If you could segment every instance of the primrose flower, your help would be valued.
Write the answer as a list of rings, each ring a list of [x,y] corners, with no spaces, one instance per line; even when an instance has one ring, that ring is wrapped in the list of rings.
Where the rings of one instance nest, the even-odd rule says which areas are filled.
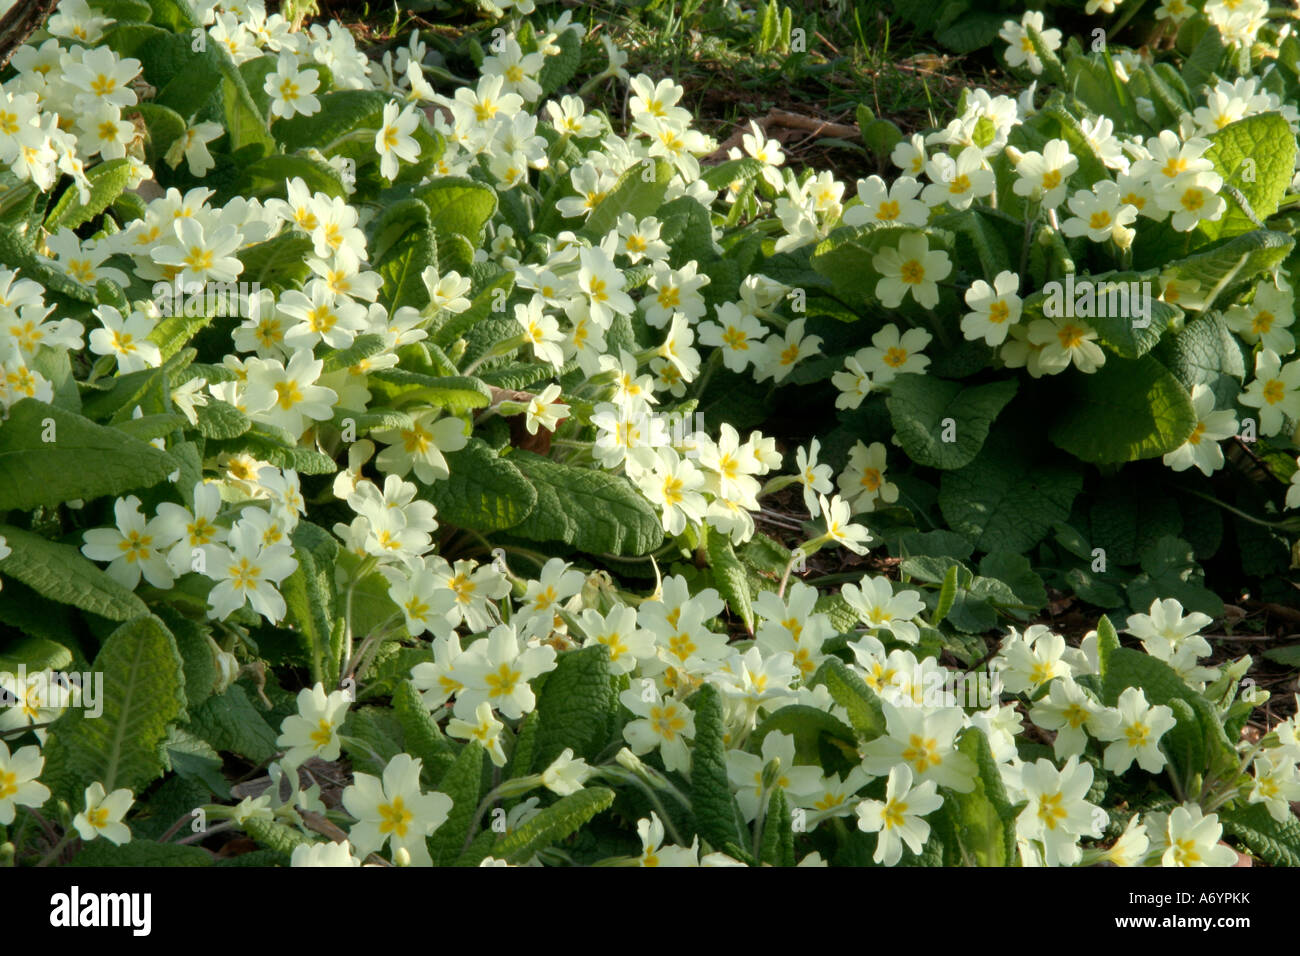
[[[1164,836],[1167,846],[1161,858],[1162,865],[1172,867],[1201,867],[1210,866],[1229,867],[1235,865],[1237,857],[1235,851],[1221,843],[1222,827],[1216,814],[1205,815],[1199,806],[1191,804],[1174,808],[1169,814]]]
[[[899,493],[898,486],[886,480],[886,450],[883,443],[877,442],[868,447],[858,441],[850,451],[848,464],[837,480],[840,493],[851,505],[855,513],[876,511],[877,503],[892,504],[898,500]]]
[[[228,545],[213,544],[207,574],[218,582],[209,593],[209,618],[223,619],[246,604],[269,621],[278,622],[286,612],[286,603],[277,588],[298,566],[291,547],[288,543],[266,545],[257,526],[248,520],[241,520],[235,524],[228,536]]]
[[[930,826],[922,817],[940,808],[943,802],[934,780],[921,781],[915,785],[912,771],[907,764],[900,764],[891,768],[888,779],[885,801],[865,800],[857,805],[858,827],[861,831],[878,833],[877,844],[872,860],[887,866],[894,866],[901,857],[904,843],[913,854],[919,854],[930,835]]]
[[[398,175],[399,159],[408,162],[416,162],[420,153],[420,146],[412,135],[418,126],[418,119],[414,105],[408,105],[402,110],[396,102],[390,102],[385,105],[380,128],[375,136],[374,145],[381,158],[380,172],[387,180],[392,180]]]
[[[1219,442],[1238,434],[1238,424],[1235,410],[1229,409],[1215,410],[1215,397],[1213,391],[1206,385],[1198,383],[1192,387],[1191,399],[1197,422],[1191,434],[1182,445],[1162,457],[1162,463],[1176,471],[1183,471],[1193,466],[1207,476],[1224,466],[1225,459]]]
[[[430,408],[411,415],[411,428],[386,429],[373,433],[374,439],[389,446],[379,453],[375,460],[376,465],[385,473],[402,477],[413,471],[418,479],[427,485],[449,477],[450,470],[443,452],[454,452],[466,447],[469,438],[464,420],[453,416],[441,416],[440,409]]]
[[[843,598],[858,615],[860,621],[869,628],[889,631],[895,639],[910,644],[916,644],[920,638],[919,630],[912,620],[926,608],[917,591],[905,589],[895,593],[888,577],[864,577],[857,585],[850,583],[843,585],[841,592]]]
[[[1158,747],[1160,740],[1166,732],[1174,727],[1176,722],[1171,708],[1165,705],[1148,705],[1143,689],[1129,686],[1120,696],[1116,708],[1106,710],[1096,716],[1090,726],[1098,740],[1110,742],[1104,751],[1103,764],[1108,772],[1118,774],[1126,772],[1135,760],[1141,768],[1149,773],[1158,773],[1168,761]]]
[[[1030,719],[1035,725],[1047,730],[1055,730],[1054,753],[1058,759],[1082,755],[1086,746],[1087,738],[1084,728],[1091,721],[1095,721],[1104,709],[1085,690],[1069,676],[1050,682],[1047,695],[1034,702],[1029,712]]]
[[[102,328],[92,330],[89,335],[89,350],[98,355],[112,355],[116,357],[118,370],[124,374],[152,367],[158,367],[163,363],[158,345],[148,339],[157,322],[140,312],[134,311],[124,318],[115,307],[108,305],[95,306],[94,313],[101,323]]]
[[[11,753],[4,740],[0,739],[0,825],[8,826],[15,819],[15,808],[19,806],[37,808],[41,807],[51,796],[51,791],[37,780],[43,768],[44,760],[39,745],[30,745]]]
[[[1083,373],[1093,373],[1105,363],[1105,354],[1096,343],[1097,332],[1082,320],[1070,317],[1050,317],[1035,320],[1028,326],[1028,342],[1039,347],[1037,363],[1041,371],[1051,374],[1062,372],[1072,363]]]
[[[876,296],[885,308],[898,308],[904,297],[910,292],[915,301],[924,308],[933,309],[939,302],[938,281],[945,279],[952,272],[952,263],[944,250],[931,250],[925,234],[917,232],[904,235],[896,248],[885,247],[875,254],[872,261],[873,267],[881,276],[875,287]]]
[[[565,748],[563,752],[553,761],[541,775],[543,785],[553,792],[562,796],[573,794],[582,789],[586,781],[594,771],[582,758],[575,759],[572,748]]]
[[[140,499],[132,495],[117,500],[114,505],[115,528],[94,529],[84,532],[83,554],[92,560],[111,562],[106,573],[127,589],[135,589],[142,575],[151,586],[170,589],[174,581],[174,574],[165,556],[179,536],[164,518],[146,519],[140,510]]]
[[[504,767],[507,761],[501,742],[501,732],[505,725],[494,717],[491,704],[484,700],[475,709],[473,722],[454,717],[448,722],[446,730],[448,736],[468,740],[475,740],[486,749],[493,764],[497,767]]]
[[[289,118],[297,114],[311,116],[320,110],[320,102],[313,94],[319,86],[319,73],[313,69],[298,70],[297,59],[289,52],[281,52],[275,70],[266,76],[263,86],[264,91],[271,99],[271,112],[276,117]]]
[[[516,721],[535,708],[536,698],[529,681],[540,675],[555,668],[556,651],[548,645],[521,647],[513,625],[503,624],[492,629],[487,637],[474,643],[456,659],[455,678],[464,685],[457,696],[454,713],[464,721],[475,715],[479,704],[485,701],[507,718]]]
[[[452,808],[453,799],[439,792],[423,793],[420,788],[421,760],[401,752],[388,763],[381,779],[362,772],[354,772],[354,783],[345,789],[342,796],[343,807],[357,820],[350,829],[349,838],[361,859],[389,843],[395,856],[404,851],[414,866],[432,866],[426,838],[445,822]]]
[[[922,374],[930,363],[930,358],[920,353],[932,340],[931,334],[923,329],[914,328],[900,332],[899,327],[891,323],[883,327],[872,336],[872,345],[861,349],[856,356],[861,366],[871,377],[871,384],[879,386],[886,385],[900,374]]]
[[[900,176],[888,187],[880,176],[873,175],[857,182],[857,193],[860,203],[849,207],[844,211],[841,221],[843,225],[858,226],[873,222],[882,223],[895,223],[920,227],[929,221],[930,210],[924,201],[916,198],[922,191],[921,182],[910,176]]]
[[[1136,614],[1128,617],[1126,631],[1141,640],[1145,649],[1153,656],[1167,661],[1175,652],[1186,649],[1191,651],[1196,658],[1209,656],[1212,650],[1207,640],[1198,633],[1213,622],[1208,615],[1198,612],[1193,612],[1184,616],[1182,604],[1174,598],[1161,600],[1154,600],[1146,614]]]
[[[664,847],[665,829],[657,814],[651,810],[650,818],[640,819],[637,824],[637,832],[642,844],[642,851],[637,861],[641,867],[693,867],[697,865],[698,847],[694,844],[689,848],[672,845]]]
[[[824,495],[819,495],[818,499],[820,515],[826,527],[825,538],[858,554],[866,554],[868,544],[874,539],[866,528],[852,523],[852,512],[850,503],[837,495],[829,499]]]
[[[1023,304],[1018,294],[1020,279],[1014,272],[1002,271],[996,276],[992,285],[981,279],[975,281],[965,295],[966,304],[973,310],[961,319],[961,329],[964,337],[970,341],[982,340],[991,346],[997,347],[1005,341],[1010,327],[1019,321]]]
[[[1067,141],[1054,138],[1046,143],[1042,153],[1034,151],[1013,154],[1008,147],[1018,177],[1012,188],[1015,194],[1040,203],[1047,209],[1054,209],[1065,200],[1069,180],[1078,168],[1078,159],[1071,153]]]
[[[1110,849],[1103,854],[1102,859],[1117,866],[1128,867],[1141,865],[1146,858],[1150,847],[1150,840],[1146,825],[1138,814],[1134,814],[1129,820],[1124,831]]]
[[[819,794],[821,789],[821,771],[815,766],[796,766],[795,738],[789,734],[774,731],[764,736],[759,755],[736,750],[728,751],[726,759],[728,776],[733,788],[737,788],[736,801],[746,822],[755,820],[760,807],[760,801],[770,789],[781,788],[796,806]],[[775,764],[776,772],[770,781],[764,781],[766,769]]]
[[[117,789],[107,795],[102,783],[96,781],[85,789],[85,808],[74,818],[73,825],[82,839],[87,842],[102,836],[117,846],[131,841],[130,829],[121,820],[134,802],[133,793],[127,789]]]
[[[1300,358],[1283,365],[1278,354],[1267,348],[1263,348],[1255,356],[1255,376],[1244,393],[1237,397],[1241,404],[1259,409],[1260,433],[1270,437],[1283,429],[1283,415],[1295,421],[1300,421]]]
[[[1071,756],[1059,771],[1049,760],[1043,759],[1021,767],[1020,784],[1029,802],[1017,819],[1017,830],[1020,835],[1037,841],[1043,846],[1045,865],[1052,866],[1077,864],[1082,858],[1082,852],[1077,843],[1082,835],[1101,837],[1105,816],[1098,807],[1084,799],[1094,781],[1092,764],[1080,763],[1077,756]]]
[[[327,695],[323,685],[318,682],[314,687],[301,689],[297,698],[298,712],[285,718],[281,725],[281,732],[276,742],[278,747],[288,748],[282,762],[285,766],[296,767],[311,756],[326,761],[332,761],[338,758],[340,751],[338,732],[348,711],[349,701],[346,692],[336,690]]]
[[[557,428],[560,421],[567,417],[570,411],[570,406],[556,400],[561,396],[561,385],[552,383],[541,393],[531,398],[525,412],[525,425],[529,434],[536,434],[539,428],[552,432]]]
[[[889,773],[900,764],[909,766],[918,782],[931,781],[959,792],[970,792],[974,787],[976,769],[974,761],[956,749],[956,737],[964,722],[964,712],[957,707],[928,710],[911,706],[899,707],[885,699],[882,704],[888,732],[863,746],[863,765],[868,772],[878,776]]]
[[[363,863],[354,854],[350,843],[345,840],[337,843],[329,841],[314,843],[303,843],[295,846],[290,861],[290,867],[359,867]]]
[[[1054,29],[1045,29],[1044,16],[1041,11],[1026,11],[1019,24],[1011,20],[1005,21],[998,34],[1008,45],[1005,54],[1007,65],[1014,67],[1024,65],[1036,76],[1042,73],[1043,65],[1029,34],[1028,28],[1032,27],[1039,32],[1042,43],[1049,51],[1055,51],[1060,48],[1062,37],[1061,31]]]

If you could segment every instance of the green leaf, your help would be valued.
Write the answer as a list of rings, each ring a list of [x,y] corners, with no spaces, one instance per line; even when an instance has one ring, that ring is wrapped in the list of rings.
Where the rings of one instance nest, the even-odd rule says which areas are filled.
[[[305,638],[311,654],[313,679],[320,680],[333,679],[340,662],[332,660],[331,643],[336,614],[332,563],[320,568],[310,551],[302,547],[295,547],[293,554],[299,566],[285,579],[280,589],[286,603],[288,623]]]
[[[383,351],[386,347],[383,335],[371,333],[357,336],[349,346],[331,351],[322,357],[322,373],[327,374],[331,372],[351,368],[366,359]]]
[[[100,426],[77,414],[28,398],[14,404],[0,435],[0,510],[27,509],[40,505],[54,506],[73,499],[90,500],[101,496],[149,487],[165,479],[178,464],[171,456],[147,443],[130,437],[117,429]]]
[[[956,596],[959,565],[955,563],[950,566],[943,579],[939,596],[932,619],[933,626],[938,627],[953,607]]]
[[[534,710],[525,716],[517,731],[514,749],[510,756],[506,779],[514,779],[529,774],[533,765],[538,735],[539,723],[538,711]]]
[[[57,670],[65,667],[73,661],[71,650],[61,644],[43,637],[29,635],[20,637],[16,640],[6,643],[0,657],[0,673],[13,673],[24,666],[29,673],[42,670]],[[14,622],[6,620],[6,624]]]
[[[1033,25],[1026,25],[1025,30],[1034,48],[1035,54],[1041,61],[1046,79],[1052,85],[1058,88],[1068,88],[1068,83],[1064,70],[1060,61],[1053,50],[1046,45],[1040,32]]]
[[[38,281],[49,290],[56,291],[77,301],[94,304],[94,290],[74,280],[63,272],[41,262],[37,257],[30,235],[19,234],[14,223],[0,224],[0,260],[7,268],[20,270],[24,277]]]
[[[1284,867],[1300,867],[1300,823],[1292,813],[1282,823],[1275,820],[1263,804],[1245,804],[1218,810],[1225,833],[1236,837],[1254,854],[1271,866]]]
[[[1191,434],[1197,422],[1189,394],[1159,362],[1147,355],[1135,360],[1111,359],[1094,374],[1072,376],[1070,395],[1049,434],[1053,443],[1085,461],[1096,463],[1117,463],[1161,456],[1181,446]]]
[[[1165,535],[1176,535],[1182,531],[1182,521],[1177,501],[1172,499],[1166,487],[1122,471],[1117,475],[1102,479],[1095,487],[1088,513],[1091,546],[1082,556],[1091,564],[1092,558],[1091,547],[1103,548],[1107,564],[1125,566],[1137,564],[1143,550]]]
[[[726,732],[722,699],[716,688],[706,682],[689,700],[694,713],[696,733],[691,759],[691,806],[699,835],[714,848],[723,848],[729,843],[742,844],[746,842],[738,820],[739,814],[730,788],[726,764]]]
[[[79,867],[201,867],[212,865],[213,857],[201,847],[181,845],[173,843],[164,844],[149,840],[135,839],[118,847],[103,838],[84,845],[84,849],[75,856],[69,865]]]
[[[580,232],[584,237],[601,238],[615,228],[618,220],[624,214],[629,214],[638,219],[655,214],[661,205],[673,172],[671,165],[662,159],[645,159],[635,163],[624,172],[611,190],[597,203]]]
[[[296,115],[287,119],[277,119],[272,127],[272,132],[288,151],[311,148],[317,148],[328,155],[331,147],[345,135],[364,129],[377,129],[381,126],[383,110],[389,98],[386,94],[373,90],[338,90],[319,95],[320,110],[310,116]]]
[[[559,52],[547,55],[543,66],[536,79],[543,90],[543,96],[553,93],[569,82],[578,71],[581,61],[581,40],[575,31],[563,30],[552,42],[559,47]]]
[[[1018,383],[1014,378],[964,389],[960,383],[917,374],[902,374],[893,379],[886,402],[897,436],[905,451],[918,464],[949,470],[963,467],[972,461],[982,448],[992,422],[1016,393]]]
[[[278,750],[276,742],[278,735],[254,705],[242,687],[234,683],[222,694],[210,697],[190,712],[189,729],[217,750],[237,754],[257,764],[270,760]]]
[[[1043,608],[1048,602],[1047,594],[1042,580],[1033,570],[1029,560],[1023,554],[1004,551],[994,551],[982,558],[979,564],[979,574],[986,578],[1005,583],[1012,592],[1019,603],[1035,608]]]
[[[134,107],[144,121],[148,139],[146,157],[150,164],[156,167],[162,163],[172,144],[184,134],[186,129],[185,119],[176,111],[157,103],[141,103]]]
[[[397,368],[378,370],[370,375],[370,381],[377,384],[379,388],[373,390],[393,396],[401,395],[404,402],[419,400],[423,403],[438,406],[453,414],[463,414],[490,405],[492,398],[492,391],[478,377],[454,376],[430,376]]]
[[[523,521],[511,528],[514,534],[537,541],[562,541],[587,552],[638,555],[652,551],[663,542],[662,526],[653,508],[626,478],[605,472],[562,464],[526,451],[517,451],[508,458],[536,490],[537,505]]]
[[[438,783],[438,791],[451,798],[453,805],[448,817],[429,839],[429,849],[435,865],[446,866],[454,862],[465,844],[480,798],[485,750],[477,741],[472,740],[465,744],[456,760]]]
[[[409,679],[399,681],[392,695],[394,711],[402,728],[405,750],[413,756],[421,758],[427,766],[441,756],[455,752],[455,747],[440,730]]]
[[[519,864],[525,863],[538,852],[559,842],[574,833],[597,814],[609,808],[614,801],[614,792],[604,787],[588,787],[575,793],[565,796],[530,819],[512,832],[503,836],[494,846],[491,856]]]
[[[218,439],[230,439],[242,435],[252,427],[252,422],[244,412],[226,402],[210,397],[205,405],[195,407],[197,422],[197,429],[204,437]]]
[[[91,667],[91,672],[103,675],[102,712],[98,715],[84,707],[70,708],[50,727],[50,738],[45,749],[46,769],[42,779],[56,795],[80,806],[85,787],[98,780],[108,793],[123,786],[138,794],[165,770],[160,747],[170,724],[185,708],[183,667],[174,639],[156,616],[137,618],[116,629],[103,644]]]
[[[310,845],[313,841],[301,832],[277,821],[258,818],[254,817],[246,820],[242,827],[246,834],[260,846],[275,852],[283,865],[287,865],[295,848],[300,845]]]
[[[82,203],[80,192],[75,183],[66,189],[45,220],[45,229],[52,234],[62,228],[75,229],[101,213],[121,195],[130,179],[131,165],[127,158],[103,161],[87,170],[86,177],[90,184],[89,197]]]
[[[1223,601],[1204,586],[1204,575],[1194,558],[1192,547],[1185,541],[1171,535],[1165,535],[1146,548],[1140,557],[1143,572],[1126,585],[1129,601],[1134,608],[1145,611],[1155,599],[1177,598],[1185,609],[1199,611],[1216,618],[1223,614]]]
[[[516,277],[513,272],[507,272],[490,281],[473,297],[469,308],[458,314],[447,316],[433,333],[434,343],[442,347],[448,347],[480,321],[491,315],[498,303],[504,308],[507,299],[513,289]],[[541,369],[542,377],[548,377],[553,374],[551,369],[529,362],[528,367],[533,370]]]
[[[243,78],[227,50],[220,44],[207,44],[208,54],[212,59],[221,75],[220,93],[226,128],[232,152],[251,145],[260,146],[259,155],[274,151],[275,144],[264,117],[254,101]]]
[[[1157,351],[1157,357],[1181,385],[1190,393],[1196,384],[1207,385],[1215,394],[1215,408],[1231,408],[1240,391],[1247,371],[1241,347],[1228,328],[1220,313],[1214,312],[1195,319],[1174,335],[1166,336]]]
[[[1121,647],[1115,628],[1107,615],[1103,615],[1098,622],[1097,631],[1098,635],[1097,643],[1100,673],[1104,676],[1108,670],[1115,651]]]
[[[1204,297],[1207,311],[1218,301],[1224,291],[1253,280],[1262,274],[1270,272],[1289,255],[1295,243],[1294,238],[1282,232],[1265,230],[1256,230],[1239,235],[1192,255],[1170,262],[1162,273],[1162,279],[1194,283],[1198,299]]]
[[[241,249],[237,255],[243,265],[242,280],[268,287],[304,278],[310,270],[305,261],[312,253],[315,244],[309,237],[296,231],[287,231],[268,240]]]
[[[510,460],[499,457],[481,438],[473,437],[464,449],[446,455],[450,476],[430,487],[428,496],[437,508],[440,522],[484,532],[500,530],[513,527],[525,519],[537,504],[538,494],[533,485]]]
[[[1272,661],[1287,667],[1300,668],[1300,644],[1291,646],[1274,648],[1263,651],[1263,656]]]
[[[835,716],[814,706],[792,704],[781,708],[762,721],[756,729],[752,738],[754,750],[760,749],[764,738],[770,732],[785,733],[794,737],[796,752],[796,762],[812,764],[820,763],[822,759],[821,744],[822,738],[829,738],[849,747],[857,746],[854,731]]]
[[[427,228],[417,228],[406,231],[389,249],[376,267],[376,271],[383,277],[382,300],[388,305],[390,312],[405,306],[422,309],[429,304],[429,293],[422,280],[422,272],[429,267],[438,268],[438,257],[434,230]]]
[[[323,192],[328,196],[346,199],[347,194],[338,172],[333,166],[305,155],[280,154],[276,153],[264,157],[243,168],[241,193],[282,197],[287,194],[286,181],[299,177],[311,192]]]
[[[1142,651],[1111,645],[1102,653],[1102,635],[1099,627],[1099,653],[1102,684],[1101,691],[1102,703],[1114,708],[1122,691],[1129,687],[1141,688],[1149,704],[1171,706],[1174,700],[1185,705],[1175,710],[1176,726],[1162,738],[1161,746],[1174,762],[1184,781],[1189,781],[1194,774],[1218,768],[1236,767],[1237,759],[1213,705],[1202,695],[1191,689],[1170,666]]]
[[[160,618],[172,633],[183,663],[187,707],[191,712],[213,694],[224,682],[219,670],[214,642],[210,639],[208,628],[193,621],[172,608],[165,606],[156,609]]]
[[[1074,498],[1082,488],[1082,476],[1076,468],[1055,458],[1033,456],[1016,438],[995,436],[1000,440],[990,439],[977,457],[964,468],[942,475],[938,502],[944,519],[952,529],[968,537],[979,550],[1025,552],[1038,543],[1055,522],[1067,519]]]
[[[811,680],[809,686],[825,685],[836,702],[848,712],[848,716],[860,742],[866,743],[886,733],[886,722],[880,700],[870,688],[838,658],[828,657]]]
[[[366,226],[365,231],[371,261],[382,261],[392,244],[411,228],[431,227],[428,207],[418,199],[409,197],[385,205]]]
[[[1270,112],[1253,115],[1232,123],[1207,137],[1212,145],[1204,154],[1223,178],[1225,186],[1241,192],[1256,219],[1262,221],[1275,214],[1291,182],[1296,158],[1296,137],[1280,113]],[[1217,222],[1203,221],[1197,227],[1207,238],[1227,237],[1249,232],[1256,227],[1253,221],[1229,190],[1222,191],[1228,208]]]
[[[537,701],[538,723],[535,768],[545,769],[568,747],[576,757],[594,761],[607,742],[607,727],[611,713],[618,707],[611,680],[608,648],[600,643],[582,649],[565,652],[558,657],[555,670],[548,674]]]
[[[1183,61],[1182,78],[1189,89],[1195,89],[1210,82],[1212,75],[1218,71],[1225,48],[1218,27],[1204,22],[1204,27],[1195,45]]]
[[[1015,812],[1007,796],[998,767],[993,757],[986,737],[980,729],[972,727],[962,733],[957,749],[971,759],[977,767],[974,789],[967,793],[945,792],[944,811],[954,823],[960,847],[978,866],[1012,866],[1016,860]]]
[[[774,866],[795,866],[793,841],[792,818],[790,807],[783,788],[776,788],[770,795],[765,819],[760,852],[760,861]]]
[[[748,578],[744,567],[736,556],[728,536],[717,532],[707,534],[706,549],[714,583],[729,608],[742,620],[748,633],[753,634],[754,622]]]
[[[996,224],[1006,224],[1006,220],[997,216],[994,210],[972,207],[961,211],[942,216],[936,219],[933,225],[938,228],[949,230],[966,239],[984,277],[990,282],[1001,272],[1013,269],[1004,232],[999,234]],[[965,254],[964,244],[959,244],[956,253],[960,257]]]
[[[497,211],[498,203],[495,190],[488,186],[466,178],[449,176],[437,178],[415,190],[413,196],[423,202],[429,208],[431,225],[438,235],[455,233],[463,236],[476,248],[482,244],[485,228]]]
[[[0,533],[13,553],[0,561],[0,572],[27,585],[37,592],[59,603],[68,604],[115,621],[126,621],[149,613],[147,606],[135,595],[82,555],[76,548],[51,541],[33,533],[10,526],[0,525]]]

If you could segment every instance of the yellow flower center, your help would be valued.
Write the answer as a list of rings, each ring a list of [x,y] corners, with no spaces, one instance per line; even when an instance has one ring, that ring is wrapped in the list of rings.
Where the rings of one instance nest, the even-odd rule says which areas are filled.
[[[382,804],[377,808],[381,819],[378,829],[382,834],[394,834],[400,838],[405,838],[414,815],[406,807],[402,796],[397,796],[390,804]]]

